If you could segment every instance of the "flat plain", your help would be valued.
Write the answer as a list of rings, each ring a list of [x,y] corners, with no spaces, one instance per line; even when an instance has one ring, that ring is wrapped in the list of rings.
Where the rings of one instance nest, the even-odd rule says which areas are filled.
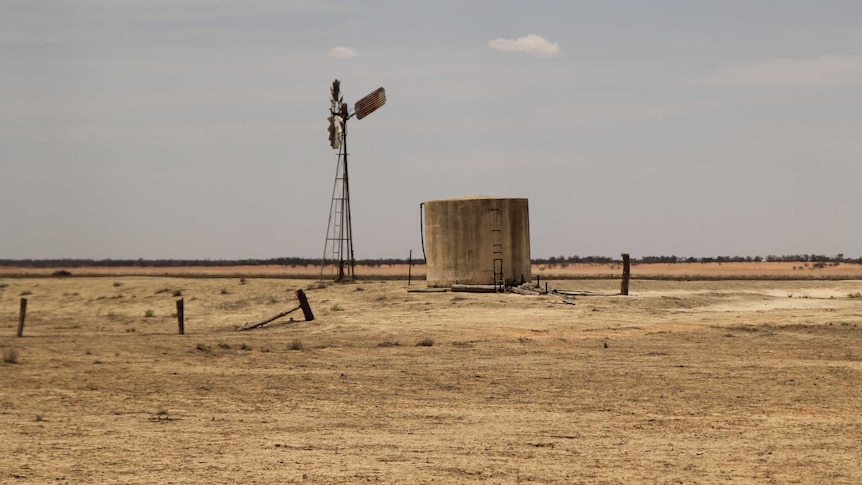
[[[619,290],[618,280],[552,280],[549,287],[593,296],[450,293],[410,293],[403,279],[322,285],[310,279],[102,275],[98,277],[0,277],[0,371],[0,483],[766,483],[862,483],[862,280],[632,281],[630,296],[606,296]],[[306,323],[298,311],[259,329],[241,332],[236,327],[293,308],[297,289],[304,288],[316,318]],[[23,338],[16,338],[20,297],[29,299]],[[184,299],[186,335],[178,335],[174,300]]]

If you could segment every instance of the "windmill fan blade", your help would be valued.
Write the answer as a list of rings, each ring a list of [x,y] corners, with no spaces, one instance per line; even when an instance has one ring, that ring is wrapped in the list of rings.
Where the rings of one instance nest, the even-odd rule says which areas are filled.
[[[385,104],[386,100],[385,91],[383,87],[378,88],[378,89],[356,102],[354,108],[357,119],[361,119],[375,111]]]
[[[335,79],[332,84],[331,89],[331,106],[333,112],[337,106],[341,102],[340,87],[340,81],[337,79]]]

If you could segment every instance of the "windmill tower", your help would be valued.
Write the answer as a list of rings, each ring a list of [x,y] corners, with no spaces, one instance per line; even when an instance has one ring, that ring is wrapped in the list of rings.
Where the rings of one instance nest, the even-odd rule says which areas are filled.
[[[353,114],[348,111],[348,104],[344,102],[340,90],[340,82],[337,78],[331,85],[331,103],[329,121],[329,136],[330,146],[338,151],[336,173],[333,188],[320,279],[326,276],[337,282],[355,281],[355,264],[352,234],[352,225],[350,209],[347,140],[347,121],[355,116],[359,121],[385,104],[386,100],[384,88],[380,87],[355,103]]]

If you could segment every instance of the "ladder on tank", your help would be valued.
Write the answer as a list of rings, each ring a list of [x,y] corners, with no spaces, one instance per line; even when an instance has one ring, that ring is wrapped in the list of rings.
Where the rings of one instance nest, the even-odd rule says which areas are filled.
[[[497,292],[505,292],[505,276],[503,264],[502,223],[499,205],[499,201],[494,201],[491,209],[491,236],[493,260],[493,267],[494,285]]]

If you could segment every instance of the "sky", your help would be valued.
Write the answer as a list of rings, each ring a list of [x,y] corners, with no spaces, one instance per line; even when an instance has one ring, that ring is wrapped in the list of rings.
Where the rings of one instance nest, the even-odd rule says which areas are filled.
[[[349,120],[350,194],[356,259],[401,258],[421,253],[419,206],[423,201],[472,195],[529,198],[532,256],[721,256],[812,254],[862,256],[862,2],[770,0],[543,1],[259,0],[2,0],[0,12],[0,259],[230,259],[322,256],[338,155],[328,144],[329,87],[336,78],[349,105],[382,85],[388,103],[362,120]]]

